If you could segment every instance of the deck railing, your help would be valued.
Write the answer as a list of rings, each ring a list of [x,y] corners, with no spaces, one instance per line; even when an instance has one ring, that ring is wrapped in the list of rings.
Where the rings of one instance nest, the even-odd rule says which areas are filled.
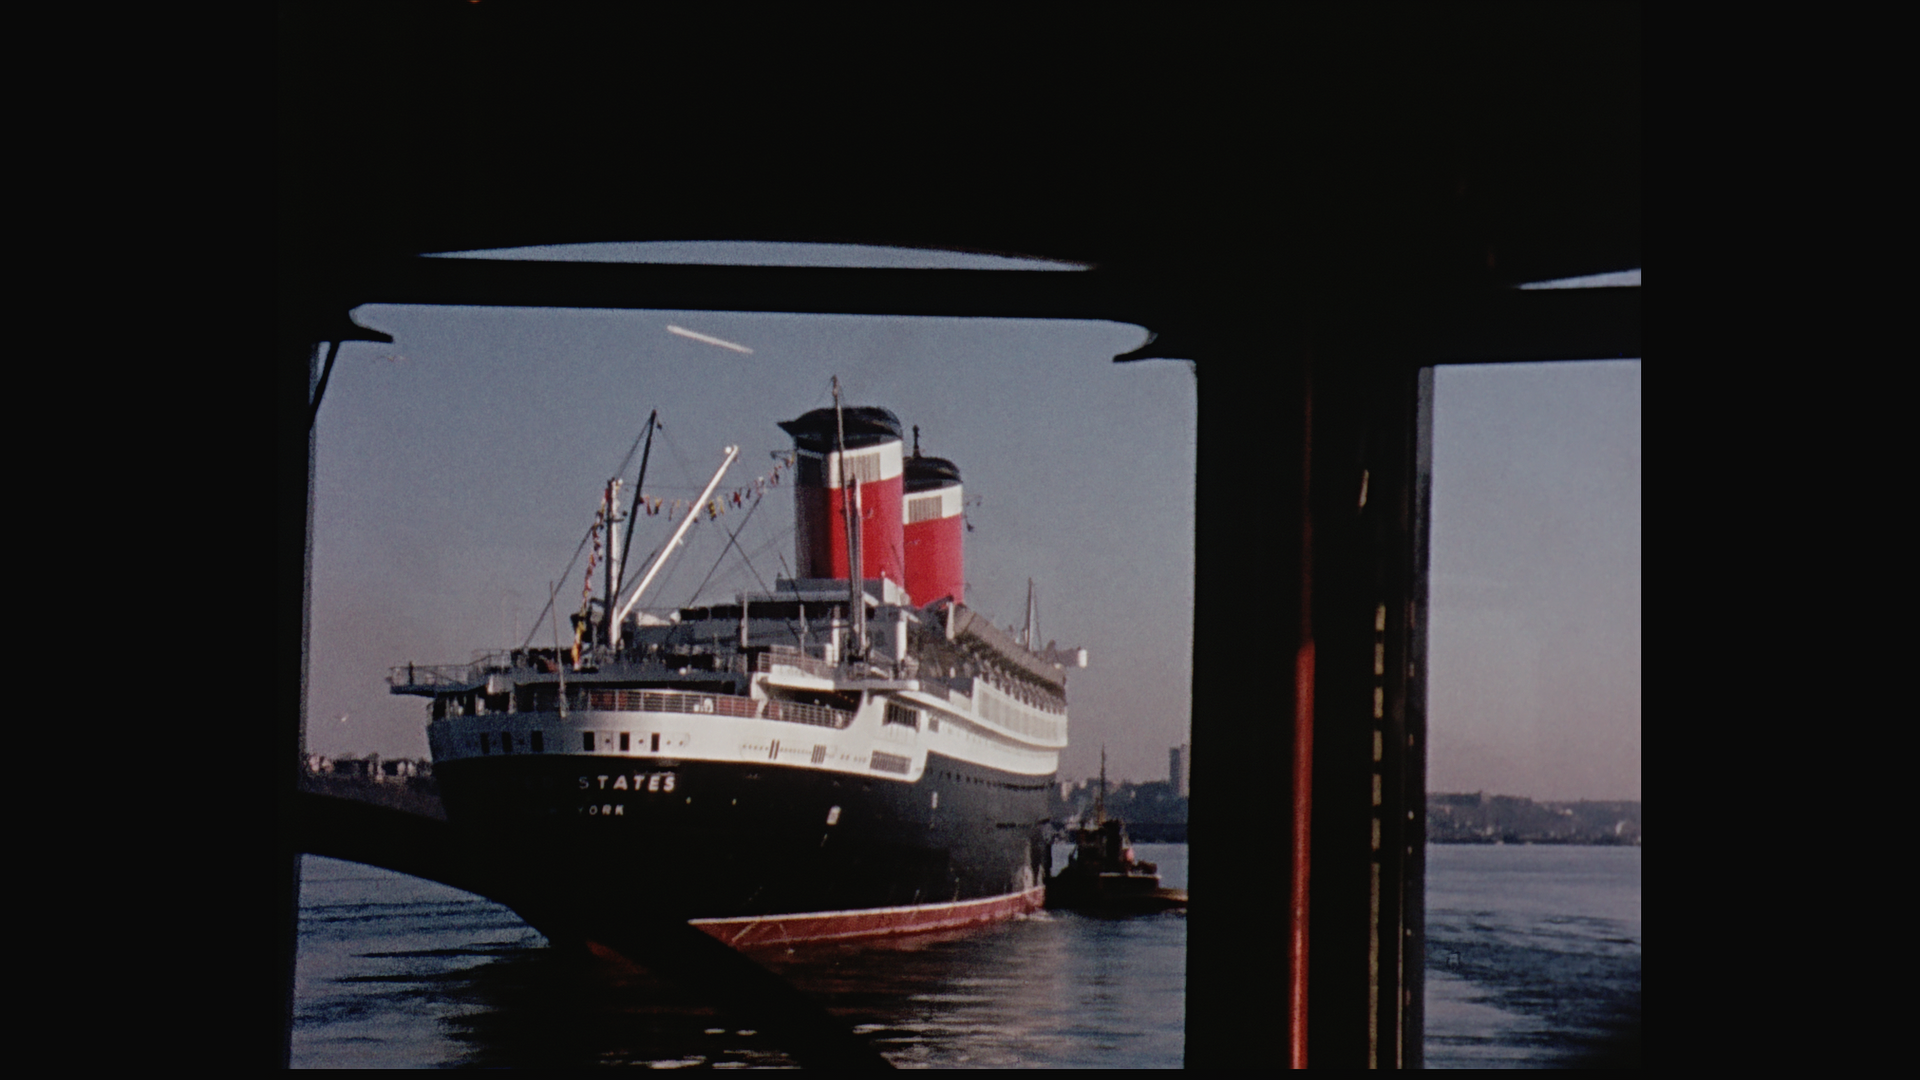
[[[475,685],[484,679],[479,666],[471,664],[421,665],[408,664],[391,667],[388,681],[390,685],[398,687],[406,686],[435,688],[448,687],[466,687]]]
[[[775,701],[763,702],[762,718],[844,730],[851,722],[854,714],[845,711],[802,703]]]
[[[791,667],[819,677],[832,678],[836,675],[838,668],[836,664],[817,658],[795,653],[773,652],[762,652],[755,655],[754,673],[770,673],[775,665]]]
[[[751,718],[758,715],[758,703],[748,698],[732,695],[624,689],[585,689],[569,692],[569,706],[593,710],[662,712],[719,715]]]
[[[813,675],[830,679],[839,677],[843,672],[841,665],[777,647],[768,651],[754,654],[753,672],[759,674],[770,673],[775,665],[792,667]],[[909,665],[883,657],[871,657],[864,661],[855,663],[848,673],[855,677],[894,679],[906,677]]]
[[[570,688],[567,697],[569,709],[626,712],[649,712],[758,718],[845,730],[854,718],[851,712],[803,703],[775,701],[759,701],[736,695],[621,689]],[[534,711],[551,711],[558,697],[553,688],[535,688],[525,706]]]

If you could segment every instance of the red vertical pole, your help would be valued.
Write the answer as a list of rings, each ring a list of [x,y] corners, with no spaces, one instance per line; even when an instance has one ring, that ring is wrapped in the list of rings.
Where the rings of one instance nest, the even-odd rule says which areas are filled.
[[[1289,1068],[1307,1068],[1308,948],[1315,652],[1312,619],[1313,553],[1311,499],[1312,439],[1311,359],[1302,366],[1301,477],[1299,516],[1301,531],[1299,613],[1299,641],[1294,675],[1292,849],[1289,890],[1289,977],[1288,996],[1289,1034],[1288,1056]]]
[[[1289,933],[1290,983],[1288,988],[1289,1028],[1289,1067],[1306,1069],[1308,921],[1310,813],[1311,801],[1313,682],[1314,646],[1309,638],[1297,651],[1295,675],[1296,703],[1294,722],[1294,797],[1292,810],[1293,854],[1290,877],[1290,920]]]

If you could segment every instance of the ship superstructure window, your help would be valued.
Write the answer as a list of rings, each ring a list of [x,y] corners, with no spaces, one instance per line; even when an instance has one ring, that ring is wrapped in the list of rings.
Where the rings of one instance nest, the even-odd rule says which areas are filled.
[[[619,735],[619,749],[623,752],[630,751],[630,733],[622,731]]]
[[[487,755],[491,753],[490,744],[490,736],[486,733],[480,733],[479,738],[480,751],[482,755]]]
[[[908,516],[907,520],[909,524],[940,518],[943,499],[939,495],[909,499],[908,505]]]
[[[856,479],[863,484],[876,482],[880,479],[881,455],[877,451],[865,453],[849,453],[842,456],[842,484],[849,478]]]
[[[512,734],[508,732],[500,732],[501,748],[503,754],[509,754],[513,752]]]
[[[538,753],[544,752],[543,741],[543,732],[538,729],[530,733],[530,740],[531,752]]]
[[[654,752],[658,752],[660,745],[660,734],[656,732],[651,734],[650,739],[650,749]]]
[[[884,724],[898,724],[914,728],[918,727],[919,711],[893,702],[888,702],[885,709]]]
[[[582,732],[582,749],[586,752],[592,752],[595,748],[595,733],[591,731]]]

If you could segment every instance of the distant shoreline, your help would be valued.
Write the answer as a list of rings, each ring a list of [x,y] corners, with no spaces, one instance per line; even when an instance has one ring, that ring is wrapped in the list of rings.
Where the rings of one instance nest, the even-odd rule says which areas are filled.
[[[1539,803],[1517,797],[1433,794],[1429,795],[1426,843],[1432,845],[1641,847],[1639,802]],[[376,781],[360,776],[302,774],[300,789],[309,793],[364,802],[443,821],[448,819],[432,777],[392,778]],[[1138,844],[1189,844],[1189,825],[1185,822],[1126,822],[1129,837]],[[1065,840],[1067,821],[1055,820],[1053,840]]]
[[[365,777],[302,774],[300,790],[314,794],[363,802],[442,821],[448,820],[435,783],[429,776],[375,783]]]
[[[1545,837],[1481,838],[1428,838],[1428,845],[1506,846],[1593,846],[1616,847],[1642,847],[1640,837],[1624,838],[1601,837],[1585,838]]]

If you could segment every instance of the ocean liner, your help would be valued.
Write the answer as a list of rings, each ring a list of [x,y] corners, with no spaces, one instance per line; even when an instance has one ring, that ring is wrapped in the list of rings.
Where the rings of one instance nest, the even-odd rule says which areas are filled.
[[[768,590],[662,617],[635,612],[641,596],[738,454],[734,447],[638,584],[622,581],[620,482],[607,484],[598,520],[607,534],[606,586],[574,616],[569,645],[555,620],[553,648],[523,647],[479,656],[469,665],[395,667],[390,690],[430,699],[429,742],[447,815],[456,828],[500,857],[581,870],[573,880],[602,902],[664,905],[729,944],[747,946],[946,929],[1006,918],[1042,907],[1050,864],[1048,796],[1067,737],[1066,669],[1086,666],[1085,650],[1034,647],[1027,634],[998,627],[963,603],[962,479],[951,461],[905,452],[899,418],[884,408],[841,408],[836,404],[779,425],[793,438],[796,573]]]

